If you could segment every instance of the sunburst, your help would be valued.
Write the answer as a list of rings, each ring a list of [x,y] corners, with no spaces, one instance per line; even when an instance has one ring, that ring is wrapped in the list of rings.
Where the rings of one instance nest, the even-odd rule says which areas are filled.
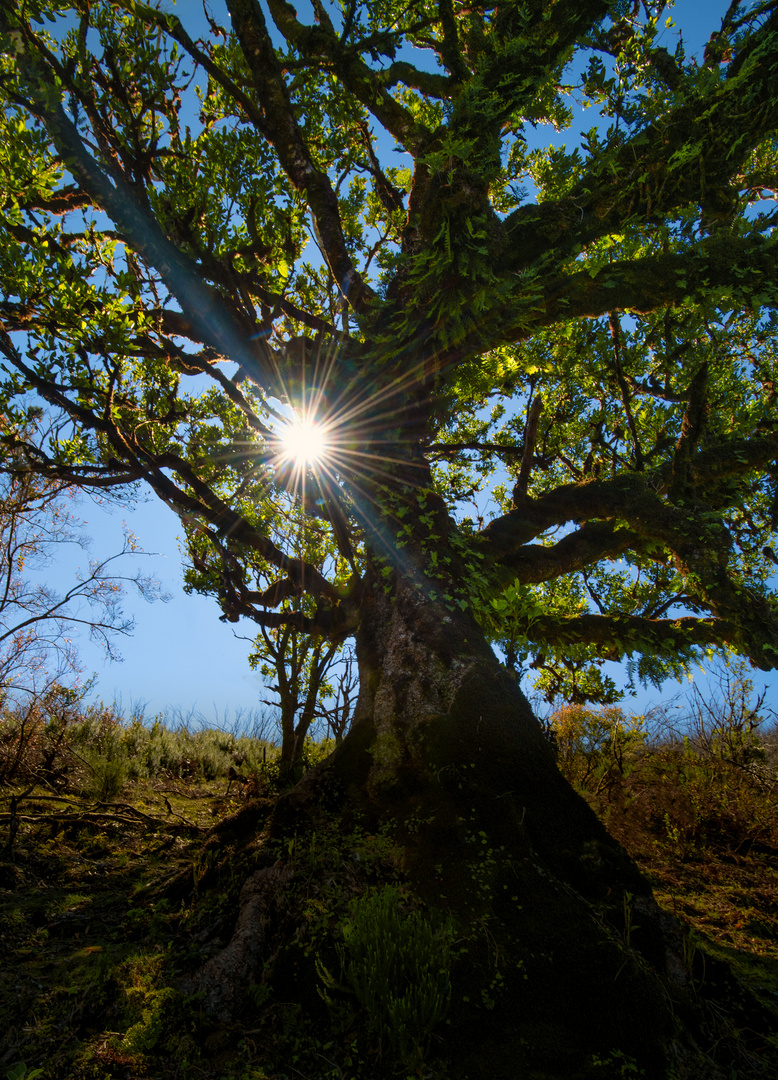
[[[311,417],[297,415],[279,431],[279,441],[281,445],[282,458],[299,469],[305,469],[322,465],[327,459],[329,448],[326,427]]]

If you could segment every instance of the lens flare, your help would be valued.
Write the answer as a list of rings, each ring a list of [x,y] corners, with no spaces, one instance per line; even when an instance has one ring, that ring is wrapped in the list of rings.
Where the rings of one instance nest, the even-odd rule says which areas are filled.
[[[322,426],[311,419],[303,417],[298,417],[286,425],[280,433],[280,440],[283,450],[284,457],[293,464],[301,468],[318,465],[324,460],[327,454],[328,446],[325,432]]]

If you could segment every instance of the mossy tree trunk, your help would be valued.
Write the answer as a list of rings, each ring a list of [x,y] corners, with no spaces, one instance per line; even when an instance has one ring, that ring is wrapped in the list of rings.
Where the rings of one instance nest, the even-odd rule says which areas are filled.
[[[386,552],[379,556],[361,598],[357,649],[361,688],[352,729],[328,761],[310,772],[276,807],[269,836],[301,850],[314,833],[359,827],[368,833],[388,829],[399,855],[398,870],[411,893],[427,908],[453,920],[463,950],[454,967],[450,1022],[436,1045],[450,1077],[545,1077],[620,1076],[623,1064],[632,1063],[650,1077],[715,1077],[725,1075],[703,1044],[721,1036],[705,1031],[705,1010],[697,999],[679,924],[659,910],[640,871],[557,769],[554,752],[511,674],[500,664],[476,622],[466,610],[431,595],[446,585],[424,575],[413,542],[395,558],[388,576]],[[273,900],[264,876],[269,870],[260,870],[247,886],[240,932],[221,965],[212,961],[206,982],[224,980],[224,1000],[240,1000],[235,978],[258,979],[267,955],[235,967],[235,949],[244,950],[249,922],[256,920],[256,939],[265,941]],[[257,888],[264,898],[257,909]]]

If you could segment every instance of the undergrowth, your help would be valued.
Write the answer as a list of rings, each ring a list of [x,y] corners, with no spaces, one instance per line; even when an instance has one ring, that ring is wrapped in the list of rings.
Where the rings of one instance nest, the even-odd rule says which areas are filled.
[[[488,922],[470,929],[445,922],[407,889],[392,832],[336,822],[277,850],[237,840],[241,816],[250,813],[253,833],[260,836],[277,798],[276,751],[267,741],[124,720],[103,709],[40,714],[36,724],[14,725],[13,715],[0,716],[0,1078],[64,1080],[211,1078],[218,1080],[357,1080],[384,1076],[444,1080],[436,1050],[445,1044],[451,1001],[464,1001],[458,979],[470,932],[488,941]],[[740,743],[725,731],[711,740],[677,736],[612,709],[598,713],[580,709],[552,718],[561,765],[652,879],[660,903],[688,920],[688,967],[704,982],[707,956],[726,957],[766,1005],[778,1013],[778,817],[774,736],[764,723],[742,726]],[[250,875],[268,864],[288,867],[292,876],[271,920],[272,956],[230,1023],[216,1021],[203,1007],[202,993],[184,993],[185,977],[221,953],[233,933],[241,888]],[[485,967],[478,1009],[486,1018],[491,995],[501,993],[502,968],[494,957]],[[591,1064],[592,1076],[632,1075],[615,1052]],[[309,763],[327,753],[328,745],[309,746]]]

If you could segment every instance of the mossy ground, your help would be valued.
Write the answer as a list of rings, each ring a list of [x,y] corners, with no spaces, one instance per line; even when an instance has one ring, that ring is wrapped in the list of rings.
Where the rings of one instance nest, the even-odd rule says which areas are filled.
[[[49,821],[22,820],[12,851],[5,853],[0,868],[0,1002],[0,1060],[4,1068],[20,1062],[45,1069],[44,1075],[54,1077],[120,1076],[136,1056],[122,1048],[127,1034],[153,1003],[154,995],[173,979],[177,963],[176,944],[189,911],[154,893],[157,886],[177,870],[191,875],[192,884],[202,872],[202,839],[215,817],[231,810],[235,801],[224,798],[224,783],[151,784],[138,781],[126,787],[119,801],[97,806],[77,797],[57,799],[55,816],[46,790],[33,791],[19,808],[21,818],[51,817]],[[218,910],[218,898],[211,899],[211,911]],[[130,807],[140,811],[144,817],[131,814]]]
[[[500,953],[506,946],[494,932],[494,912],[513,901],[500,884],[499,855],[476,831],[472,837],[472,874],[483,877],[483,911],[473,911],[470,934],[460,932],[449,1016],[419,1041],[419,1058],[399,1067],[365,1031],[353,999],[345,990],[328,1006],[321,997],[320,963],[339,976],[337,944],[352,901],[367,889],[403,881],[403,862],[392,829],[333,821],[311,837],[288,838],[279,849],[255,842],[273,809],[273,799],[255,800],[224,779],[134,780],[109,803],[64,794],[54,803],[47,788],[32,791],[18,807],[19,829],[0,866],[0,1079],[21,1062],[50,1080],[171,1080],[185,1076],[217,1080],[362,1080],[382,1076],[444,1078],[464,1075],[468,1028],[483,1031],[497,1021],[500,994],[533,999],[523,980],[549,959],[539,954],[520,963]],[[778,1019],[778,879],[771,833],[748,845],[708,822],[703,839],[683,835],[663,815],[660,829],[645,816],[629,812],[630,801],[612,797],[604,808],[610,826],[651,878],[661,904],[688,920],[690,959],[698,979],[706,979],[706,958],[726,958]],[[275,861],[290,865],[294,876],[275,912],[271,929],[272,978],[257,977],[237,1017],[223,1024],[206,1015],[199,998],[181,993],[181,979],[223,948],[232,935],[242,883],[254,870]],[[540,1080],[576,1075],[603,1078],[642,1075],[618,1047],[591,1057],[584,1073],[572,1058],[568,1069],[550,1028],[547,1048],[536,1024],[531,1068],[514,1073]],[[461,1068],[446,1064],[446,1044],[459,1046]],[[404,847],[416,827],[422,835],[426,822],[410,820],[404,827]],[[471,1058],[465,1074],[480,1080],[476,1059]],[[249,834],[235,812],[251,817]],[[499,1075],[514,1075],[506,1061]],[[420,903],[408,893],[409,908]]]

